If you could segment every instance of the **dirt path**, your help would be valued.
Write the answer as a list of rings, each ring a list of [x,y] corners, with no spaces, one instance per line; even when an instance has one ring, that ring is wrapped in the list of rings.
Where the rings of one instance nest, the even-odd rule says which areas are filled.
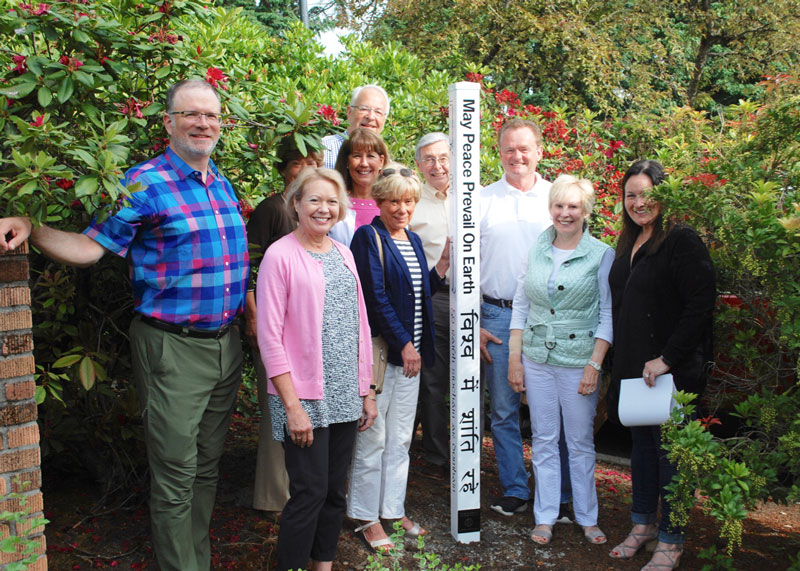
[[[628,469],[598,462],[596,474],[600,507],[600,525],[609,537],[609,545],[588,545],[577,525],[557,524],[551,546],[540,548],[528,539],[534,521],[530,512],[507,518],[488,510],[488,502],[500,492],[490,438],[485,438],[482,477],[481,543],[465,545],[455,543],[449,532],[449,489],[446,483],[425,478],[419,472],[416,448],[412,449],[412,463],[406,507],[408,515],[430,530],[425,551],[438,554],[447,565],[480,563],[482,569],[637,570],[647,562],[649,555],[643,552],[630,561],[611,560],[607,554],[611,547],[623,539],[629,528],[630,476]],[[46,514],[51,522],[46,531],[50,569],[55,571],[104,568],[125,569],[156,569],[150,545],[146,504],[92,516],[98,496],[92,484],[46,477],[44,495]],[[215,569],[271,569],[277,537],[277,525],[249,507],[252,493],[257,428],[254,421],[236,419],[221,466],[221,482],[211,530]],[[745,524],[744,546],[734,559],[735,569],[785,570],[800,550],[800,506],[766,505],[750,515]],[[682,569],[700,569],[705,562],[697,557],[701,549],[712,545],[723,546],[715,537],[714,523],[697,508],[692,514]],[[363,540],[353,534],[353,525],[346,521],[340,540],[336,570],[359,570],[365,568],[370,552]],[[419,569],[419,563],[413,558],[416,544],[406,539],[402,569]]]

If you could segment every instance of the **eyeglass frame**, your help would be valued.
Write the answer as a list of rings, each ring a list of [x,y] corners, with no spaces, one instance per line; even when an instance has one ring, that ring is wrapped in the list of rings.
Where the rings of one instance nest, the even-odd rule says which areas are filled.
[[[440,164],[444,167],[445,166],[449,166],[449,156],[436,157],[430,156],[421,160],[421,163],[427,166],[435,166],[436,163]]]
[[[350,108],[355,109],[362,113],[369,114],[370,112],[374,113],[377,117],[386,117],[387,112],[380,108],[374,107],[367,105],[357,105],[353,106],[349,106]]]
[[[167,115],[180,115],[187,121],[196,123],[200,121],[201,117],[205,117],[207,122],[210,124],[222,124],[224,121],[224,116],[220,113],[210,113],[193,110],[185,110],[183,111],[168,111]],[[188,114],[197,114],[196,118],[188,116]]]

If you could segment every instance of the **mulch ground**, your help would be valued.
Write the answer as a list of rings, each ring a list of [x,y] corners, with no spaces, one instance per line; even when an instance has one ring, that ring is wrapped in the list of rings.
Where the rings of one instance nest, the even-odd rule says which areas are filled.
[[[412,449],[412,463],[406,503],[407,514],[430,531],[424,552],[437,554],[447,566],[477,564],[483,569],[636,570],[646,563],[650,555],[643,552],[630,561],[611,560],[606,553],[629,532],[630,474],[627,468],[598,462],[596,476],[600,508],[600,525],[609,537],[609,545],[588,545],[577,525],[557,524],[551,545],[539,548],[528,538],[534,522],[530,512],[508,518],[489,511],[488,502],[500,492],[490,437],[484,439],[482,470],[481,542],[466,545],[456,543],[450,534],[449,484],[421,476],[417,441]],[[48,477],[45,464],[44,502],[49,524],[46,530],[49,568],[56,571],[87,569],[157,569],[149,539],[148,515],[144,493],[128,498],[125,506],[100,506],[98,487],[82,478]],[[256,454],[257,420],[236,418],[228,437],[228,444],[221,465],[221,478],[211,530],[214,569],[272,569],[279,523],[250,507]],[[744,525],[743,548],[734,555],[733,569],[786,570],[800,550],[800,505],[784,506],[767,503],[750,514]],[[702,549],[715,545],[722,550],[715,523],[697,507],[693,511],[681,569],[701,569],[706,562],[698,557]],[[353,532],[353,525],[347,521],[341,534],[335,570],[364,570],[371,553],[364,541]],[[404,552],[398,556],[400,569],[420,569],[416,544],[406,539]],[[395,568],[390,560],[383,561],[386,568]]]

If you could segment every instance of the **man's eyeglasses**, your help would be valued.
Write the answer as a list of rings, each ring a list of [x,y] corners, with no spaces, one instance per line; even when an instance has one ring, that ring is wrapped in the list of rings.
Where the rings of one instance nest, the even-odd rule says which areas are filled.
[[[353,106],[353,108],[358,110],[361,113],[365,114],[369,114],[370,112],[374,113],[378,117],[385,117],[385,111],[379,108],[372,107],[367,105],[359,105],[357,106]]]
[[[207,113],[198,111],[188,110],[186,111],[179,111],[167,112],[171,115],[181,115],[186,121],[194,123],[200,121],[201,117],[205,117],[209,124],[219,124],[222,119],[222,115],[215,113]]]
[[[429,167],[433,167],[438,163],[445,167],[449,166],[449,156],[442,156],[440,157],[427,157],[422,160],[423,164]]]
[[[383,177],[387,177],[395,174],[399,174],[404,177],[414,177],[413,171],[407,168],[396,169],[394,168],[388,168],[380,170],[380,175]]]

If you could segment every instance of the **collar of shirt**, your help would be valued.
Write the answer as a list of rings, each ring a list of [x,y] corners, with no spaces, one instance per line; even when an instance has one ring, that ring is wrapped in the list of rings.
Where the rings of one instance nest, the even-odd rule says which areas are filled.
[[[202,181],[202,173],[201,173],[186,163],[172,148],[168,146],[165,153],[165,159],[178,175],[179,180],[184,180],[192,176]],[[205,184],[211,184],[218,176],[218,171],[213,161],[209,157],[208,166],[208,176]]]

